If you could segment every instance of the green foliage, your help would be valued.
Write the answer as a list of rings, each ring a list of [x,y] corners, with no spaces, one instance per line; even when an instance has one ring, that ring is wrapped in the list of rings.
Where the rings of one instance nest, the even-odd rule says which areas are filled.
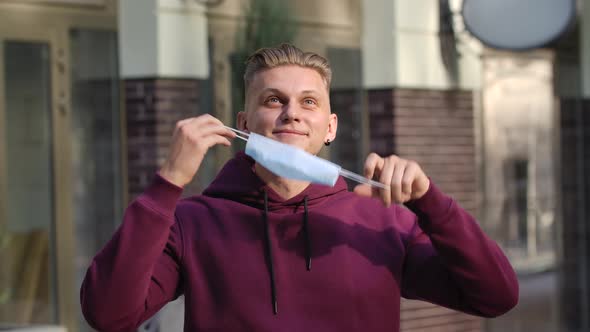
[[[296,34],[296,27],[293,14],[286,0],[251,0],[249,6],[246,10],[245,21],[245,27],[238,35],[236,42],[237,49],[248,54],[262,47],[275,46],[284,42],[292,42]]]
[[[245,21],[236,35],[235,48],[236,50],[230,59],[232,64],[232,102],[234,111],[237,112],[243,110],[244,98],[244,89],[243,76],[245,69],[245,62],[248,56],[260,48],[267,47],[277,46],[283,43],[292,43],[295,38],[297,32],[297,28],[294,15],[286,0],[251,0],[248,6],[244,9],[245,13]]]

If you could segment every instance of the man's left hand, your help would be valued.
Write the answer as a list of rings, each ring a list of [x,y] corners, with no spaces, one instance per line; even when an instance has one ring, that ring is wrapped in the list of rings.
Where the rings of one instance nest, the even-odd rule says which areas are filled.
[[[395,155],[384,158],[372,152],[365,161],[364,172],[365,177],[369,178],[390,186],[390,190],[373,187],[363,184],[355,187],[354,192],[362,196],[375,197],[381,199],[386,206],[390,206],[392,202],[401,204],[411,200],[420,199],[428,190],[430,185],[430,181],[419,165],[414,161],[403,159]]]

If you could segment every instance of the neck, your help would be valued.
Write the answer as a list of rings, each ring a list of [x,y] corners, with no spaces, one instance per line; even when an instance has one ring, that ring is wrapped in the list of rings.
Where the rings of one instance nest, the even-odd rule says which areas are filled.
[[[288,179],[277,176],[263,167],[256,163],[254,168],[257,175],[272,189],[284,199],[287,200],[291,198],[296,196],[302,192],[309,186],[310,182],[295,180]]]

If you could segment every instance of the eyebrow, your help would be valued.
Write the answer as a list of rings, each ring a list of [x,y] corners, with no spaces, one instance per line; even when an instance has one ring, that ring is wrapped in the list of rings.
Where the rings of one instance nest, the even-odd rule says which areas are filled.
[[[283,95],[284,93],[280,90],[276,88],[265,88],[261,90],[261,94],[269,92]],[[303,90],[305,91],[301,91],[300,94],[310,94],[317,95],[319,94],[318,91],[314,90]]]
[[[265,88],[261,90],[261,94],[262,93],[270,92],[278,94],[282,94],[282,93],[279,89],[273,88]]]
[[[304,94],[308,94],[317,95],[320,94],[315,90],[305,90],[300,93]]]

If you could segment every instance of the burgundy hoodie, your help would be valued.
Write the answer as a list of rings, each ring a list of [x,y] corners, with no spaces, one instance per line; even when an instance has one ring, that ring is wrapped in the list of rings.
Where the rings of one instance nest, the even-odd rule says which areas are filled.
[[[253,160],[241,153],[228,162],[211,185],[202,195],[180,200],[182,189],[157,176],[151,185],[127,209],[122,224],[110,241],[93,260],[81,288],[81,303],[83,312],[90,325],[101,331],[132,331],[168,302],[184,293],[185,299],[184,331],[399,331],[400,311],[400,296],[427,301],[472,314],[488,317],[502,315],[518,302],[518,284],[514,271],[499,247],[483,233],[473,218],[433,184],[423,197],[406,205],[409,209],[395,205],[386,209],[378,199],[360,197],[348,191],[342,177],[333,188],[312,184],[296,197],[284,200],[253,173]]]

